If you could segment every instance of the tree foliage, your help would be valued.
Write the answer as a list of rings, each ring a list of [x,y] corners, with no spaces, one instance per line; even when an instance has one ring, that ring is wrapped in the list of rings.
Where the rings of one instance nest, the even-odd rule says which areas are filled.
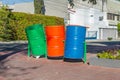
[[[117,25],[118,29],[119,33],[120,31],[120,21]]]
[[[81,0],[84,1],[88,1],[88,3],[92,3],[93,5],[97,4],[97,0]],[[72,8],[74,7],[74,0],[68,0],[69,3]]]
[[[84,1],[88,1],[88,3],[93,3],[91,4],[95,5],[97,4],[97,0],[81,0]],[[73,8],[74,4],[74,0],[68,0],[71,7]],[[102,6],[104,6],[104,3],[108,1],[106,0],[102,0]]]
[[[88,3],[92,3],[93,5],[97,4],[97,0],[81,0],[84,1],[88,1]]]
[[[119,38],[120,36],[120,21],[117,25],[118,33]]]

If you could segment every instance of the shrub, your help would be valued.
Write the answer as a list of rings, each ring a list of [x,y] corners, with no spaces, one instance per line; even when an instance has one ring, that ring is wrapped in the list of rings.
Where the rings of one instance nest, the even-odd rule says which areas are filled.
[[[106,38],[109,40],[110,40],[114,39],[111,37]]]
[[[43,24],[44,26],[51,25],[64,25],[64,23],[63,19],[58,17],[52,16],[46,16],[38,14],[30,14],[17,12],[13,12],[9,17],[8,15],[9,19],[9,23],[8,21],[9,27],[8,31],[9,30],[11,30],[9,31],[13,33],[10,33],[12,35],[7,37],[11,37],[11,36],[13,37],[8,39],[12,40],[26,40],[27,38],[26,39],[25,29],[26,27],[34,24]],[[6,33],[1,33],[4,34]],[[2,38],[4,38],[3,36]]]
[[[0,40],[4,40],[5,39],[9,40],[11,37],[11,32],[10,28],[9,21],[10,12],[8,11],[6,6],[4,6],[0,8]]]
[[[101,52],[103,53],[98,53],[97,56],[99,58],[112,59],[120,59],[120,50],[108,50],[106,51]]]
[[[120,21],[117,25],[118,33],[119,38],[120,36]]]

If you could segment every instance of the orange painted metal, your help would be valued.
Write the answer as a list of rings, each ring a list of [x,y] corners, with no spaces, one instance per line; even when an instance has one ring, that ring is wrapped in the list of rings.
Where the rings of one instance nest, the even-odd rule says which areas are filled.
[[[59,57],[63,57],[64,53],[64,47],[65,33],[65,27],[63,25],[59,25],[57,26],[46,26],[45,28],[47,40],[47,47],[48,57],[52,57],[55,58]]]
[[[52,37],[48,37],[47,40],[47,46],[64,46],[64,41],[63,43],[64,38],[57,37],[57,38]]]
[[[46,26],[46,33],[47,37],[56,37],[54,36],[59,37],[65,37],[65,27],[63,25],[60,25],[56,26]]]

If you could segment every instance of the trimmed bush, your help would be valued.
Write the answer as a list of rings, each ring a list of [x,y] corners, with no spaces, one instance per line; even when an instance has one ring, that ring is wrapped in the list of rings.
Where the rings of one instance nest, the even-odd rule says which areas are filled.
[[[114,39],[111,37],[106,38],[109,40],[110,40]]]
[[[0,40],[11,40],[12,38],[12,33],[11,28],[9,24],[9,21],[11,13],[8,11],[7,6],[2,6],[0,9]]]
[[[105,51],[101,52],[103,53],[98,53],[97,56],[98,58],[111,59],[119,59],[120,61],[120,50],[109,50]]]
[[[11,33],[12,31],[11,36],[7,36],[10,37],[12,36],[12,38],[8,38],[8,39],[13,40],[26,40],[27,38],[26,39],[25,29],[26,27],[34,24],[43,24],[44,26],[51,25],[64,25],[64,21],[63,18],[61,18],[53,16],[46,16],[38,14],[31,14],[16,12],[11,13],[8,17],[9,17],[9,22],[8,20],[9,25],[9,29]],[[7,34],[3,32],[2,34],[6,35],[4,34]],[[0,30],[1,32],[2,30],[3,29]],[[0,37],[3,38],[5,37]],[[5,38],[4,40],[6,40]]]

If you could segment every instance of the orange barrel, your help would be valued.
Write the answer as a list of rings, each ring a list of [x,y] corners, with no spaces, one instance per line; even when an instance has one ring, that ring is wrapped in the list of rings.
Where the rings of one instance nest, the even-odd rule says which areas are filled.
[[[58,25],[60,26],[46,26],[45,28],[47,41],[47,45],[48,57],[50,59],[55,59],[53,58],[57,59],[62,58],[64,54],[64,47],[65,33],[65,27],[62,25]]]
[[[62,25],[58,25],[60,26],[46,26],[46,33],[47,37],[53,37],[57,36],[58,37],[63,37],[61,38],[65,37],[65,27]]]
[[[58,37],[56,38],[52,37],[48,37],[47,40],[47,45],[50,46],[54,46],[59,45],[60,46],[64,46],[64,41],[63,43],[64,38]]]

